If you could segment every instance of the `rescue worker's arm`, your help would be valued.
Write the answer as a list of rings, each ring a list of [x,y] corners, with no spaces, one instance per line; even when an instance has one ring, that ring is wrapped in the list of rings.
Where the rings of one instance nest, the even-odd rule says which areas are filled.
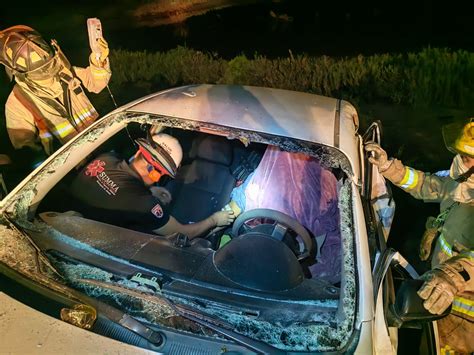
[[[106,87],[110,79],[111,75],[109,60],[108,58],[109,50],[107,42],[102,38],[100,38],[99,45],[101,49],[100,53],[98,53],[98,58],[96,57],[96,53],[91,53],[89,60],[91,64],[86,68],[74,67],[74,71],[88,91],[98,93]]]
[[[463,300],[455,297],[464,292],[474,292],[474,258],[467,252],[451,258],[443,263],[437,266],[423,275],[422,278],[425,282],[417,293],[424,301],[424,307],[433,314],[441,314],[453,303],[452,311],[462,313],[470,311],[465,307],[463,307]]]
[[[445,183],[448,178],[443,177],[439,177],[435,175],[428,175],[423,172],[403,165],[402,162],[396,159],[388,159],[387,154],[377,143],[370,143],[366,145],[365,149],[372,154],[368,161],[377,166],[380,173],[394,184],[406,191],[416,198],[434,202],[441,202],[445,194]]]
[[[12,144],[15,149],[20,149],[24,147],[30,147],[36,151],[42,149],[37,140],[37,130],[34,121],[34,117],[32,113],[18,100],[14,94],[10,94],[7,100],[5,107],[6,125],[9,137]]]
[[[218,211],[212,215],[202,221],[190,224],[182,224],[175,219],[174,217],[170,216],[168,222],[162,227],[153,231],[157,234],[162,235],[169,235],[175,233],[181,233],[187,236],[192,239],[193,238],[203,234],[209,230],[215,227],[219,227],[226,226],[233,222],[234,218],[234,214],[233,211]]]

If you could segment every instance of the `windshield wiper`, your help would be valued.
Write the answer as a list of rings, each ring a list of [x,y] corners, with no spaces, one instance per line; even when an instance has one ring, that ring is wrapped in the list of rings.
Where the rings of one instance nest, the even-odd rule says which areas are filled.
[[[212,330],[223,335],[228,338],[258,353],[269,354],[283,354],[286,353],[265,343],[251,338],[219,325],[218,323],[223,323],[222,321],[194,309],[192,310],[185,306],[176,304],[168,299],[169,303],[177,313],[183,317],[196,322],[197,323],[207,327]]]
[[[95,286],[109,289],[117,292],[149,301],[153,303],[165,303],[180,316],[206,327],[247,348],[258,353],[267,354],[283,354],[286,353],[265,343],[241,334],[229,329],[230,325],[223,321],[202,313],[201,311],[183,306],[172,301],[163,294],[159,295],[138,291],[122,285],[117,285],[102,281],[89,279],[80,279],[77,281]]]

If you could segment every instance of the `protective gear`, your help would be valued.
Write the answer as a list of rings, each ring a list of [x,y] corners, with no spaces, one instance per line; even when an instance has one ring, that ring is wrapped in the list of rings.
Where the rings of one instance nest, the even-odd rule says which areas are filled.
[[[51,66],[55,56],[52,49],[41,36],[38,32],[28,26],[18,25],[6,29],[0,32],[0,61],[10,70],[13,75],[22,74]]]
[[[365,149],[367,152],[372,153],[370,157],[368,158],[369,162],[377,166],[380,173],[381,173],[388,169],[392,163],[392,160],[389,160],[387,154],[384,149],[381,148],[379,144],[375,143],[370,143],[366,144]]]
[[[416,198],[429,202],[440,202],[440,209],[444,222],[436,227],[436,233],[423,239],[425,250],[432,249],[428,245],[434,241],[428,239],[437,237],[432,255],[431,264],[433,269],[424,276],[427,280],[420,291],[420,297],[424,297],[426,308],[435,313],[440,313],[452,303],[451,314],[437,322],[441,336],[440,341],[441,348],[448,345],[456,351],[469,353],[474,352],[474,343],[471,338],[474,333],[474,217],[474,202],[472,198],[473,185],[467,181],[460,183],[449,176],[441,176],[428,174],[403,165],[399,160],[394,159],[391,165],[381,174],[392,182]],[[466,188],[463,193],[459,193],[459,188]],[[427,257],[428,252],[422,251],[423,256]],[[442,131],[446,141],[446,132]],[[462,264],[463,272],[458,266]],[[463,326],[457,326],[461,322]]]
[[[163,175],[166,175],[166,171],[164,169],[159,171],[154,168],[152,164],[148,164],[147,169],[148,173],[148,177],[152,182],[153,183],[157,183]]]
[[[474,175],[470,174],[471,170],[468,169],[464,164],[460,155],[458,153],[454,158],[452,164],[450,168],[450,177],[454,180],[458,182],[458,186],[453,190],[452,195],[453,200],[463,203],[474,203]],[[463,180],[462,177],[466,177]]]
[[[66,81],[60,80],[64,84],[56,97],[53,86],[45,88],[41,94],[33,90],[29,84],[18,80],[6,103],[6,124],[12,145],[17,149],[27,146],[34,148],[38,135],[45,151],[49,156],[55,149],[55,142],[63,144],[69,140],[92,123],[98,117],[98,113],[92,105],[81,87],[75,90],[68,90]],[[81,72],[85,79],[92,74],[89,72]],[[98,85],[99,81],[105,84],[101,78],[93,84]],[[58,98],[65,101],[63,106]],[[66,67],[62,72],[67,75]]]
[[[464,164],[460,155],[458,153],[453,159],[452,163],[450,168],[449,175],[453,180],[457,180],[461,175],[465,174],[469,170]]]
[[[235,219],[234,212],[225,210],[226,211],[219,211],[214,213],[211,217],[216,226],[219,227],[226,226],[232,223]]]
[[[474,345],[472,339],[472,334],[474,334],[474,323],[460,317],[452,316],[447,316],[436,321],[438,327],[439,343],[445,345],[441,347],[440,355],[451,355],[472,354],[474,350]],[[459,334],[466,335],[462,337],[458,336]]]
[[[424,307],[433,314],[442,314],[453,302],[455,295],[464,291],[466,287],[466,281],[460,273],[464,271],[464,267],[462,263],[459,262],[459,258],[452,258],[447,261],[437,266],[423,275],[422,278],[425,282],[417,293],[424,301]]]
[[[466,155],[474,158],[474,118],[469,118],[470,122],[466,124],[459,123],[455,123],[443,126],[442,131],[445,144],[448,150],[456,154]]]
[[[101,37],[102,38],[98,38],[97,43],[100,50],[100,52],[92,52],[90,56],[90,62],[98,67],[104,67],[107,63],[107,61],[109,53],[109,49],[108,44],[105,40],[105,39]]]
[[[36,149],[38,135],[45,152],[49,155],[57,148],[58,143],[62,145],[97,119],[98,114],[83,91],[81,84],[85,86],[89,91],[99,93],[107,84],[111,75],[108,64],[102,68],[92,65],[87,68],[72,67],[54,40],[48,45],[38,32],[26,26],[14,26],[0,32],[0,61],[15,78],[16,84],[5,105],[6,124],[9,136],[14,148],[19,149],[26,146]]]
[[[177,170],[181,162],[183,154],[181,146],[176,138],[164,133],[161,133],[153,135],[148,134],[147,139],[140,138],[135,141],[139,147],[139,150],[147,162],[150,164],[161,173],[169,175],[174,178],[176,176]]]
[[[422,238],[420,245],[419,254],[420,260],[424,261],[428,260],[428,259],[431,254],[432,249],[433,245],[433,241],[438,237],[438,227],[435,222],[437,220],[433,217],[428,217],[425,227],[425,231]]]

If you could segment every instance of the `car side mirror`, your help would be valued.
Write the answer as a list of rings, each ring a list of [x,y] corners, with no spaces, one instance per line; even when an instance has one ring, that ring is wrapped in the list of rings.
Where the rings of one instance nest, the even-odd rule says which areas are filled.
[[[417,292],[425,281],[416,279],[404,280],[398,290],[396,296],[395,303],[391,306],[390,323],[399,328],[402,326],[407,327],[412,327],[419,328],[420,323],[433,321],[445,317],[450,313],[451,307],[444,311],[441,315],[433,314],[424,308],[422,299],[418,296]]]

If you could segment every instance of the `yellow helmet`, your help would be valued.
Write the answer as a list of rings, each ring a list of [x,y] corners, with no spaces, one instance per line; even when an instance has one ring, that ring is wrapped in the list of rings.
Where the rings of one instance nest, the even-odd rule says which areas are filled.
[[[474,118],[470,118],[468,124],[461,124],[457,123],[448,125],[443,127],[443,136],[446,146],[450,151],[454,153],[468,156],[474,158]]]

